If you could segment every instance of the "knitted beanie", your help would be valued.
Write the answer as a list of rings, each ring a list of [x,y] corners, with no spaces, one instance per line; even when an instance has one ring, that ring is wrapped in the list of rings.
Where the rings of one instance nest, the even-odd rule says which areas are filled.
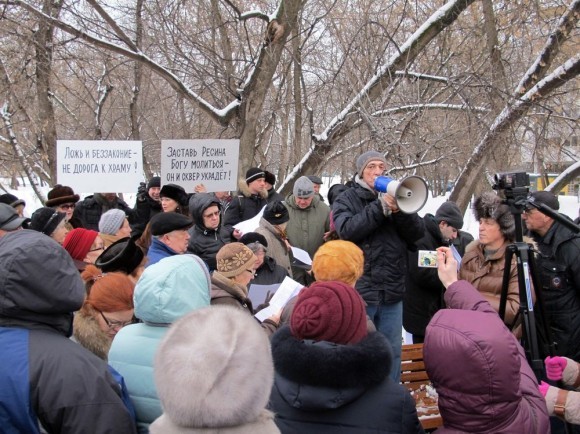
[[[147,184],[147,189],[149,189],[155,187],[161,187],[161,178],[158,176],[154,176],[150,178]]]
[[[32,214],[31,221],[29,228],[30,229],[37,231],[49,236],[53,233],[61,221],[66,217],[66,213],[57,212],[53,208],[45,207],[41,207]]]
[[[253,318],[245,312],[231,306],[218,305],[192,311],[173,324],[159,345],[154,362],[154,378],[157,391],[164,413],[150,427],[151,433],[188,432],[277,433],[271,414],[264,410],[268,402],[274,378],[274,369],[268,338]]]
[[[447,224],[458,230],[463,227],[463,217],[459,208],[454,202],[447,201],[442,204],[437,210],[435,216],[437,222],[439,223],[443,221],[447,222]]]
[[[160,193],[160,197],[167,197],[174,200],[182,206],[188,206],[188,195],[183,187],[175,184],[171,184],[166,184],[161,188]]]
[[[62,246],[68,251],[72,258],[81,261],[87,256],[94,241],[98,235],[98,232],[82,228],[76,228],[69,232],[65,238]]]
[[[294,184],[293,191],[293,195],[297,198],[309,198],[315,195],[313,182],[306,176],[301,176],[303,177],[298,178]]]
[[[47,196],[48,200],[44,203],[46,207],[53,207],[67,203],[75,203],[79,201],[80,197],[79,195],[74,193],[73,189],[70,187],[56,184],[53,189],[48,192]]]
[[[265,177],[265,182],[269,183],[270,185],[274,186],[276,182],[276,176],[272,173],[268,171],[264,171]]]
[[[311,339],[317,341],[327,341],[339,344],[354,344],[363,339],[367,334],[367,325],[365,305],[364,301],[355,289],[344,283],[336,281],[316,282],[309,287],[303,289],[299,294],[290,319],[290,327],[293,335],[299,339]]]
[[[494,192],[484,192],[474,200],[473,209],[475,217],[478,221],[483,218],[490,218],[496,221],[500,227],[501,232],[507,241],[514,241],[515,237],[515,221],[508,205],[502,203],[502,200]]]
[[[126,217],[125,212],[119,209],[111,209],[101,215],[100,219],[98,224],[99,232],[110,235],[115,235],[119,230],[123,224]]]
[[[287,208],[281,201],[277,200],[268,204],[265,209],[263,214],[263,218],[268,222],[273,225],[277,225],[282,224],[289,221],[289,214]]]
[[[0,195],[0,203],[4,203],[9,205],[15,208],[19,205],[27,206],[24,200],[20,199],[16,196],[9,193],[7,193],[5,194]]]
[[[317,281],[340,281],[354,287],[357,280],[362,276],[364,268],[364,258],[363,251],[355,244],[349,241],[341,240],[335,240],[324,243],[315,253],[312,263],[312,269],[314,276]]]
[[[367,165],[372,161],[381,161],[386,165],[387,163],[384,155],[376,151],[367,151],[358,157],[356,161],[356,167],[358,175],[361,177],[363,176],[363,172]]]
[[[242,273],[247,270],[252,270],[257,259],[253,252],[245,245],[239,242],[235,242],[224,245],[218,252],[216,256],[217,264],[217,271],[226,277],[234,277]]]
[[[265,180],[266,174],[264,170],[257,168],[253,167],[249,169],[248,169],[246,173],[246,182],[248,185],[252,182],[263,177]]]

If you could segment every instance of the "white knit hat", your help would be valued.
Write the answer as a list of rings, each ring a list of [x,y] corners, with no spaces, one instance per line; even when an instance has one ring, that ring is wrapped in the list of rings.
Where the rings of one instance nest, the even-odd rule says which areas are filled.
[[[98,226],[101,233],[111,235],[115,235],[121,227],[126,217],[125,212],[119,209],[111,209],[101,215]]]

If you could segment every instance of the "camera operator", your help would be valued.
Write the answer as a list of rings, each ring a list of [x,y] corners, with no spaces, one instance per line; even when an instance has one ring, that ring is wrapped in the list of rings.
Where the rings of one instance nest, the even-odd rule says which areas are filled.
[[[528,230],[540,250],[541,256],[538,260],[538,267],[546,316],[548,317],[554,339],[557,343],[556,354],[580,361],[580,236],[559,222],[541,212],[533,206],[528,205],[522,216]],[[546,205],[556,212],[559,208],[558,198],[550,192],[546,191],[531,192],[530,198],[534,203]]]

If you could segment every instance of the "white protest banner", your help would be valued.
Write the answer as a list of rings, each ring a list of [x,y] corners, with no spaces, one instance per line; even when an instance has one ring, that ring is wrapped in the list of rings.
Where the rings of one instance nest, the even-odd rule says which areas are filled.
[[[193,192],[196,185],[203,184],[208,192],[223,191],[237,191],[237,172],[239,156],[239,140],[203,139],[205,140],[161,140],[161,180],[162,185],[170,183],[180,185],[188,192]]]
[[[57,140],[57,180],[59,184],[70,186],[78,193],[110,192],[111,193],[127,193],[135,191],[143,179],[142,156],[142,141],[102,141],[80,140]]]

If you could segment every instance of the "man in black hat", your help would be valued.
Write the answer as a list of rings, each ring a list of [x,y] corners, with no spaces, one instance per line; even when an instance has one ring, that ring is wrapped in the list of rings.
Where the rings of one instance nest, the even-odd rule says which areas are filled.
[[[146,185],[143,182],[138,192],[134,209],[134,219],[131,228],[133,237],[139,237],[143,232],[147,224],[153,216],[161,212],[160,192],[161,186],[161,180],[159,176],[152,176]]]
[[[322,202],[324,202],[324,199],[320,193],[320,189],[323,182],[321,178],[319,176],[315,175],[308,175],[307,178],[313,183],[314,187],[315,194],[317,195]]]
[[[18,212],[11,206],[4,203],[0,203],[0,238],[7,234],[7,233],[23,229],[23,225],[25,225],[31,220],[26,218],[19,216]]]
[[[99,231],[98,225],[102,214],[112,209],[119,209],[125,212],[130,224],[133,222],[134,212],[122,199],[118,197],[116,193],[95,193],[92,195],[88,196],[83,200],[77,203],[72,218],[78,218],[82,224],[82,228]]]
[[[180,213],[170,212],[157,214],[150,220],[150,227],[152,236],[152,242],[147,254],[148,260],[147,266],[151,265],[158,262],[163,258],[179,254],[184,254],[187,250],[188,242],[190,238],[188,231],[194,221]]]
[[[237,197],[234,197],[224,216],[223,224],[232,239],[237,240],[243,235],[238,230],[234,230],[233,226],[241,222],[252,218],[258,214],[267,203],[268,193],[265,186],[266,171],[258,168],[254,167],[247,170],[245,179],[239,181],[239,189]]]
[[[530,205],[525,210],[522,217],[529,232],[541,253],[537,259],[540,276],[544,308],[552,330],[553,337],[557,343],[556,355],[567,357],[580,362],[580,235],[574,233],[568,228]],[[546,205],[555,211],[559,211],[559,201],[555,195],[547,191],[537,191],[530,194],[530,200],[536,203]]]
[[[425,226],[423,237],[415,242],[416,249],[408,252],[408,266],[406,284],[406,289],[403,300],[403,323],[405,330],[413,335],[413,343],[423,343],[426,327],[433,315],[440,309],[444,307],[443,294],[445,289],[438,276],[436,268],[419,267],[418,256],[419,249],[433,251],[438,247],[447,246],[458,237],[458,232],[463,226],[463,216],[458,206],[454,202],[443,202],[434,215],[428,213],[422,218]]]

